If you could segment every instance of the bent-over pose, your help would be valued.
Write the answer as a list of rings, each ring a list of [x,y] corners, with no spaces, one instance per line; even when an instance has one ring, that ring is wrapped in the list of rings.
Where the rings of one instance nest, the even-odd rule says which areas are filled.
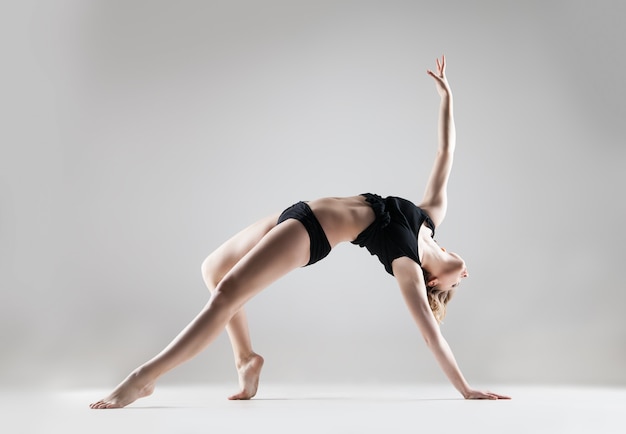
[[[229,399],[251,399],[256,393],[264,359],[253,351],[243,306],[251,298],[273,282],[296,268],[313,264],[326,256],[338,243],[349,242],[364,247],[379,259],[386,271],[395,277],[411,314],[442,370],[457,390],[467,399],[501,399],[507,396],[473,389],[464,378],[446,341],[440,331],[439,324],[445,315],[446,305],[463,278],[468,276],[466,265],[461,257],[438,246],[433,238],[435,229],[445,218],[447,206],[447,187],[456,143],[452,94],[445,75],[445,57],[436,61],[437,71],[426,71],[434,79],[440,98],[438,151],[422,200],[418,207],[409,200],[391,196],[386,198],[370,193],[349,197],[332,197],[297,203],[278,214],[266,218],[241,231],[208,256],[202,265],[203,277],[212,295],[205,307],[165,349],[135,370],[107,397],[90,405],[94,409],[123,407],[152,393],[157,379],[165,373],[200,353],[226,328],[232,345],[241,389]]]

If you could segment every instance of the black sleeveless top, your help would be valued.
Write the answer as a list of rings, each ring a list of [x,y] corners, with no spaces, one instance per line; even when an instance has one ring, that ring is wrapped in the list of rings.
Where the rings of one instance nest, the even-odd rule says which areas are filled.
[[[402,198],[391,196],[384,198],[376,194],[366,193],[362,195],[371,206],[376,216],[375,221],[362,232],[357,237],[352,243],[367,248],[371,255],[376,255],[389,274],[393,275],[392,261],[400,257],[408,257],[420,265],[417,239],[420,228],[424,222],[432,231],[431,237],[434,236],[435,226],[428,214],[410,201]]]

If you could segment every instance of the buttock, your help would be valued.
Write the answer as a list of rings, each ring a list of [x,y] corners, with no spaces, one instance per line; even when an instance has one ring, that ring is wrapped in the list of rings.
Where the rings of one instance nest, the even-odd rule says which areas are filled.
[[[300,201],[284,210],[278,218],[277,225],[289,219],[295,219],[302,223],[308,233],[310,240],[310,257],[309,261],[305,266],[311,265],[326,257],[331,252],[331,246],[325,233],[321,225],[311,209],[306,202]]]

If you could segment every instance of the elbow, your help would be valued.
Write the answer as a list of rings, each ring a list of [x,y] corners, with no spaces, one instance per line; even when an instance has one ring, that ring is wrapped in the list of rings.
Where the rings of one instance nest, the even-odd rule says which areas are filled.
[[[422,335],[425,342],[428,348],[432,350],[436,348],[440,347],[441,339],[442,337],[440,333],[434,333],[432,334],[424,334]]]

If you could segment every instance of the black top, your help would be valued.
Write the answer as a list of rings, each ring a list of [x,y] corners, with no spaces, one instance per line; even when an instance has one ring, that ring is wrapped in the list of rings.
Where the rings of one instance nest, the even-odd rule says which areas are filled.
[[[372,207],[376,216],[376,220],[357,236],[352,243],[366,248],[372,255],[376,255],[389,274],[393,275],[391,264],[394,259],[407,256],[420,265],[417,239],[420,228],[424,222],[431,230],[431,237],[434,236],[435,226],[428,214],[410,201],[399,197],[389,196],[385,198],[375,194],[367,193],[361,194]]]

